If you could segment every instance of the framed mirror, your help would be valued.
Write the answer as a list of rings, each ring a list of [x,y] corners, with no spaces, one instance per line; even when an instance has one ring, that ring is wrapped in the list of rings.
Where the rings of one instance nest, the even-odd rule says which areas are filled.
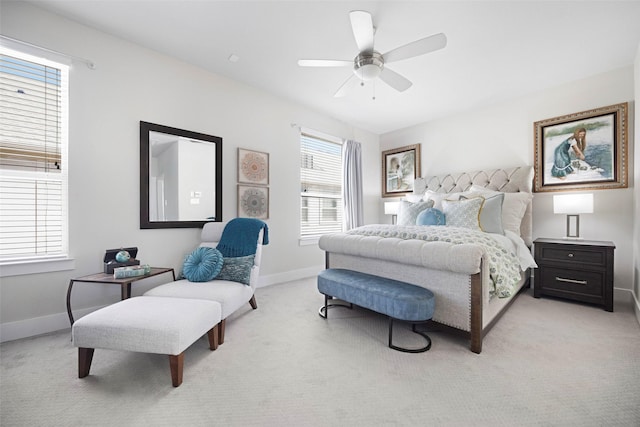
[[[201,228],[207,222],[222,222],[222,138],[214,136],[141,121],[140,122],[140,229],[167,228]]]

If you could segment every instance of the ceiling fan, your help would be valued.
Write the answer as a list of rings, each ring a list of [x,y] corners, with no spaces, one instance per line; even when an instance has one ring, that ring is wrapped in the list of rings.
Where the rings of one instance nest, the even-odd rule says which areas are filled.
[[[350,11],[350,21],[359,53],[353,60],[338,60],[304,59],[298,60],[298,65],[306,67],[335,67],[352,66],[354,73],[342,84],[334,95],[336,97],[344,96],[357,78],[362,83],[379,78],[393,88],[401,92],[406,90],[413,84],[408,79],[386,67],[386,64],[418,56],[444,48],[447,42],[446,36],[442,33],[435,34],[409,43],[382,54],[374,50],[374,28],[372,18],[368,11]]]

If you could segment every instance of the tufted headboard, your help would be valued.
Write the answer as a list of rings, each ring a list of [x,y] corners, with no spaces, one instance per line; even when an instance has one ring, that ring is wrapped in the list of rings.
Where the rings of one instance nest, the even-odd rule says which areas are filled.
[[[516,167],[481,171],[453,173],[417,178],[414,182],[414,194],[422,194],[427,190],[442,193],[450,193],[467,191],[473,185],[481,186],[491,190],[505,192],[526,192],[531,193],[533,180],[533,168],[529,166]],[[532,203],[528,203],[520,228],[522,238],[528,246],[532,246]]]

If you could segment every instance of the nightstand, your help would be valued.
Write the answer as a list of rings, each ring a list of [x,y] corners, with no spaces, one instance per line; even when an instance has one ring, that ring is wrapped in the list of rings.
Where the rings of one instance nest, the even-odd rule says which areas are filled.
[[[538,298],[543,295],[547,295],[600,305],[607,311],[613,312],[613,289],[614,243],[609,241],[600,241],[557,239],[539,238],[534,241],[534,256],[538,267],[534,279],[534,297]]]

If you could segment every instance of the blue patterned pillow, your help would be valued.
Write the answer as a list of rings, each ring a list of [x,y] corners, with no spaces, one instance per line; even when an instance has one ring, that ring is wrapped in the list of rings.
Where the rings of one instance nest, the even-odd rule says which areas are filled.
[[[480,211],[484,202],[484,198],[480,197],[459,200],[457,201],[450,201],[444,200],[442,203],[444,212],[446,216],[447,225],[457,227],[461,227],[481,231],[480,222]]]
[[[198,247],[186,257],[183,266],[183,276],[188,280],[192,282],[206,282],[214,279],[220,272],[223,266],[223,258],[221,253],[216,249],[208,247]]]
[[[433,208],[428,208],[419,214],[416,220],[416,225],[445,225],[446,223],[445,216],[443,212],[437,209]]]
[[[416,225],[416,220],[418,215],[425,209],[433,207],[434,202],[430,200],[416,203],[413,203],[403,200],[400,203],[398,215],[397,220],[397,224],[403,226]]]
[[[216,278],[216,279],[233,281],[241,283],[248,286],[250,283],[251,270],[254,264],[254,260],[255,254],[242,257],[225,257],[222,269]]]

